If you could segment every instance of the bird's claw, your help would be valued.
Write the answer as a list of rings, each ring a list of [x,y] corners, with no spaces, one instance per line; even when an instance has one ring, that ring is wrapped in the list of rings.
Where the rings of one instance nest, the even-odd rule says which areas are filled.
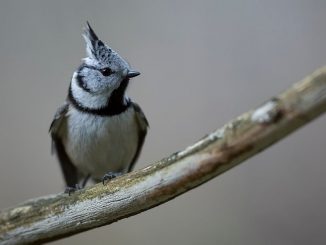
[[[121,175],[121,173],[117,172],[109,172],[105,174],[102,179],[102,184],[105,185],[105,182],[109,181]]]
[[[77,184],[76,183],[75,187],[67,186],[65,189],[64,193],[68,193],[69,197],[71,194],[72,193],[76,192],[76,191],[81,189],[81,187]]]

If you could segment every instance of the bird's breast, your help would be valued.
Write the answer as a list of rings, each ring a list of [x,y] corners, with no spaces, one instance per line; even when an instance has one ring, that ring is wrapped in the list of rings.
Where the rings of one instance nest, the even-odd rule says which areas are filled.
[[[99,116],[80,112],[72,108],[69,112],[67,123],[67,137],[64,142],[67,153],[73,163],[79,170],[85,174],[89,174],[96,179],[101,179],[103,175],[109,171],[118,172],[126,172],[136,152],[138,143],[139,132],[134,109],[131,107],[124,112],[120,114],[108,117]]]

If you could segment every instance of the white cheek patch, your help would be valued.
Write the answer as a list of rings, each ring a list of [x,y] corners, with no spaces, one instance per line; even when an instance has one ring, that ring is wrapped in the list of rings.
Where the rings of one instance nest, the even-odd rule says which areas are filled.
[[[105,95],[101,94],[97,95],[98,94],[92,94],[86,91],[78,85],[76,79],[77,73],[74,73],[72,80],[71,85],[72,94],[76,101],[82,105],[83,106],[92,109],[96,109],[101,108],[107,105],[108,99],[111,93],[110,91]]]
[[[87,87],[91,89],[91,91],[95,92],[96,93],[100,92],[106,89],[104,88],[110,85],[104,82],[102,76],[98,71],[94,70],[91,70],[93,71],[89,71],[84,75],[84,79],[87,84]]]

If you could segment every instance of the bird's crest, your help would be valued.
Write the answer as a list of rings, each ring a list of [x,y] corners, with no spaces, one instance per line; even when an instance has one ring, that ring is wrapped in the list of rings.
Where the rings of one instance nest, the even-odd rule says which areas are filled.
[[[97,36],[94,31],[91,27],[88,21],[87,20],[87,24],[84,30],[83,36],[85,40],[86,44],[86,50],[87,54],[89,57],[98,61],[101,63],[109,63],[110,57],[114,52],[111,48],[102,42]]]

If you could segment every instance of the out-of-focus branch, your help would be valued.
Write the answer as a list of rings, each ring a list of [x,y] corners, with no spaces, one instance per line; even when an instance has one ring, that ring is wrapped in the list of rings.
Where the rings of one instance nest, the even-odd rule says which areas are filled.
[[[268,147],[326,111],[326,68],[322,68],[298,83],[293,85],[290,89],[264,103],[256,109],[243,114],[220,129],[206,136],[198,142],[182,151],[142,169],[115,179],[105,186],[101,184],[79,191],[69,196],[65,194],[58,194],[30,200],[12,208],[0,212],[0,244],[40,243],[54,240],[111,223],[136,214],[161,204],[213,178],[237,165]]]

